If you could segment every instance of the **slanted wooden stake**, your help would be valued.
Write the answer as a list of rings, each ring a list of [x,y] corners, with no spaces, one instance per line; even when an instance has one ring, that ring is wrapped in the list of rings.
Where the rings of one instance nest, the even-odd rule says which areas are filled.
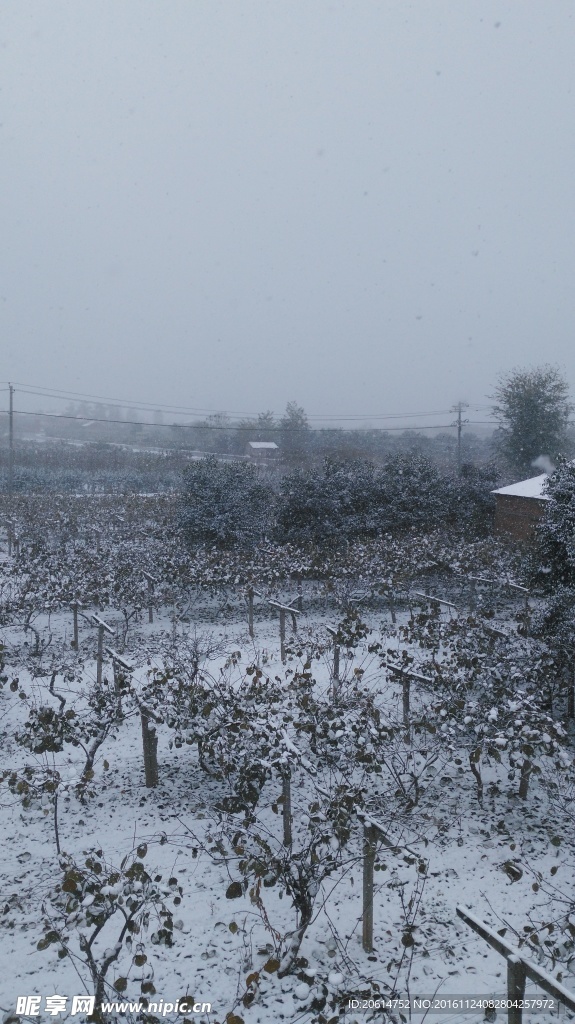
[[[148,712],[142,709],[141,712],[141,722],[143,746],[143,754],[145,774],[145,784],[147,788],[153,788],[158,785],[157,738],[156,730],[154,725],[150,725],[150,716]]]
[[[291,847],[292,843],[292,825],[291,802],[291,774],[288,768],[286,772],[282,777],[282,798],[283,820],[283,842],[286,847]]]
[[[377,841],[377,828],[372,824],[364,826],[363,861],[363,905],[362,928],[362,945],[365,952],[373,952],[373,911],[374,889],[374,870]]]

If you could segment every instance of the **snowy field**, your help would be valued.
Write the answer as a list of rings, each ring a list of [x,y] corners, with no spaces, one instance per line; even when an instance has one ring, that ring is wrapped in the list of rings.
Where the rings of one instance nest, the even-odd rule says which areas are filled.
[[[404,1000],[506,997],[506,961],[456,915],[457,905],[467,908],[574,991],[575,969],[569,962],[575,928],[572,893],[573,871],[572,744],[560,694],[547,712],[535,707],[529,686],[505,673],[512,657],[532,683],[545,652],[517,632],[522,606],[515,593],[494,599],[479,587],[454,607],[427,601],[424,581],[410,580],[410,600],[373,599],[369,588],[323,601],[320,588],[308,580],[256,586],[252,637],[244,580],[218,592],[196,589],[186,602],[143,581],[139,600],[81,602],[76,647],[70,604],[53,596],[31,553],[18,564],[3,550],[2,827],[3,831],[0,1006],[7,1020],[16,1014],[18,996],[42,996],[38,1020],[84,1020],[82,1012],[71,1014],[73,996],[94,994],[97,975],[105,1002],[153,1003],[147,1018],[177,1019],[166,1004],[182,1003],[181,1019],[221,1022],[410,1020]],[[361,946],[365,820],[378,824],[373,905],[373,951]],[[142,748],[142,709],[157,739],[157,785],[147,785]],[[480,1009],[448,1012],[444,1005],[425,1019],[438,1024],[483,1021]],[[296,633],[286,612],[284,661],[281,657],[279,611],[269,600],[290,604],[301,595]],[[521,757],[526,735],[532,744],[527,796],[520,799]],[[390,1012],[358,1008],[350,1000],[393,1000]],[[524,1021],[560,1019],[550,1006],[525,1012]],[[286,841],[283,800],[290,775],[291,839]],[[52,545],[54,562],[66,576],[74,559]],[[501,660],[499,688],[482,673]],[[98,621],[106,622],[98,684]],[[545,1000],[546,994],[528,981],[526,997]],[[106,568],[100,589],[113,592],[114,580]],[[479,646],[477,663],[469,659],[469,636]],[[65,996],[51,1015],[46,997]]]

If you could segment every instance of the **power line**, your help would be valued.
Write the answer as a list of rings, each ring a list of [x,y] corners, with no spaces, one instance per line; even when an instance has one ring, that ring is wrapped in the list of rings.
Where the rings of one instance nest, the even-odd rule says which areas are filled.
[[[135,400],[108,397],[58,389],[46,388],[41,385],[34,385],[23,382],[14,382],[23,394],[28,394],[46,398],[61,399],[89,399],[105,402],[109,404],[136,408],[145,408],[157,411],[177,412],[190,414],[229,415],[246,417],[251,416],[257,417],[260,413],[250,413],[234,410],[225,413],[220,410],[173,405],[162,403],[139,402]],[[317,421],[344,420],[349,421],[363,421],[387,419],[399,419],[446,415],[450,410],[443,409],[420,412],[385,414],[381,413],[365,414],[310,414],[307,418]]]
[[[68,414],[59,414],[14,410],[14,415],[39,418],[62,419],[88,425],[94,423],[99,423],[140,426],[155,430],[160,429],[195,430],[219,430],[233,432],[241,431],[252,433],[256,431],[276,433],[289,432],[302,432],[309,430],[317,432],[328,428],[292,428],[279,426],[259,427],[256,423],[246,427],[232,423],[226,425],[206,423],[204,422],[185,424],[153,423],[147,421],[140,421],[88,416],[80,416]],[[451,428],[453,424],[441,424],[397,426],[370,428],[364,428],[367,433],[376,430],[380,432],[433,430]]]

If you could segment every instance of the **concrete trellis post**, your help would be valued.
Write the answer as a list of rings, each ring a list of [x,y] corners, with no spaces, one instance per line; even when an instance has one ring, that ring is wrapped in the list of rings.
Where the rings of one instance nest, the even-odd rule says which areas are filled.
[[[281,607],[279,611],[279,619],[280,641],[280,654],[282,663],[285,663],[286,659],[285,646],[285,608]]]
[[[97,668],[96,682],[98,686],[102,684],[102,674],[104,647],[104,632],[106,631],[113,635],[114,631],[110,626],[96,615],[92,614],[92,619],[98,628]]]
[[[332,683],[332,699],[336,700],[340,679],[340,646],[337,637],[338,635],[336,630],[328,626],[327,630],[334,639],[333,650],[333,660],[331,681]]]
[[[520,1002],[524,999],[526,980],[526,973],[524,965],[518,957],[510,955],[507,959],[507,995],[508,999],[511,1003]],[[520,1007],[511,1005],[508,1012],[508,1024],[522,1024],[522,1011]]]
[[[524,603],[525,625],[525,635],[529,635],[529,620],[530,612],[529,599],[530,593],[527,587],[508,581],[507,582],[507,586],[524,594]]]
[[[398,852],[402,851],[414,858],[419,857],[412,847],[405,845],[396,846],[388,838],[384,826],[365,815],[359,815],[363,820],[363,898],[362,921],[362,943],[364,951],[373,952],[373,932],[374,916],[373,912],[374,894],[374,872],[377,849],[379,842],[391,852]]]
[[[147,788],[153,788],[158,785],[157,738],[156,730],[154,725],[150,726],[150,720],[151,716],[147,710],[140,709],[143,747],[143,753],[145,776],[145,783]]]
[[[403,721],[406,731],[408,740],[410,736],[410,678],[408,674],[403,674],[402,681],[402,701]]]
[[[82,605],[77,599],[71,603],[71,607],[73,614],[73,638],[72,645],[77,651],[79,644],[78,614],[78,612]]]
[[[8,556],[12,556],[12,549],[13,535],[14,525],[12,519],[6,519],[7,527],[7,536],[8,552]]]
[[[292,824],[291,801],[291,775],[289,767],[286,772],[282,777],[282,802],[283,824],[283,842],[286,847],[291,847],[292,843]]]
[[[295,626],[296,620],[296,616],[300,614],[298,610],[289,605],[284,605],[278,602],[269,599],[269,604],[279,610],[280,638],[280,651],[282,663],[285,663],[286,659],[285,644],[285,632],[286,612],[289,612],[292,616],[292,620]]]
[[[362,928],[362,945],[365,952],[373,952],[373,912],[374,890],[374,871],[377,843],[378,828],[371,823],[364,825],[363,842],[363,905]]]
[[[527,799],[529,784],[532,768],[532,762],[524,757],[520,773],[519,798],[524,800]]]
[[[298,589],[297,604],[297,608],[300,613],[303,611],[303,589],[301,575],[298,575]]]
[[[410,688],[411,680],[415,680],[429,685],[433,681],[421,674],[391,663],[387,662],[385,666],[401,678],[402,686],[402,718],[406,731],[406,737],[409,742],[411,735],[410,706]]]
[[[465,908],[456,906],[457,915],[507,961],[507,999],[510,1004],[508,1008],[507,1020],[509,1024],[523,1024],[523,1011],[521,1007],[521,1001],[524,997],[526,979],[528,978],[570,1011],[575,1011],[575,995],[549,974],[524,955],[522,951],[511,945],[503,937]]]
[[[156,578],[146,571],[142,572],[147,581],[148,591],[148,620],[150,624],[153,623],[153,608],[154,590],[154,586],[157,581]]]
[[[106,652],[110,657],[112,661],[114,678],[114,687],[116,695],[118,699],[118,708],[120,712],[122,708],[121,701],[121,690],[118,678],[118,669],[122,668],[127,672],[133,672],[134,668],[133,664],[126,659],[125,659],[112,648],[107,647]]]

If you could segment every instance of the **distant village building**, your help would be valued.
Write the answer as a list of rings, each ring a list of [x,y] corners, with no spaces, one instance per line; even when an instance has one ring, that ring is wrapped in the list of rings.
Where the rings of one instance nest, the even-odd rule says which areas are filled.
[[[496,534],[510,536],[521,541],[529,541],[533,536],[535,526],[543,514],[548,497],[544,490],[544,485],[549,476],[545,473],[536,477],[530,478],[492,491],[496,498],[496,506],[494,528]]]
[[[262,441],[248,441],[246,448],[246,454],[254,461],[260,463],[275,459],[279,451],[278,445],[274,442]]]

